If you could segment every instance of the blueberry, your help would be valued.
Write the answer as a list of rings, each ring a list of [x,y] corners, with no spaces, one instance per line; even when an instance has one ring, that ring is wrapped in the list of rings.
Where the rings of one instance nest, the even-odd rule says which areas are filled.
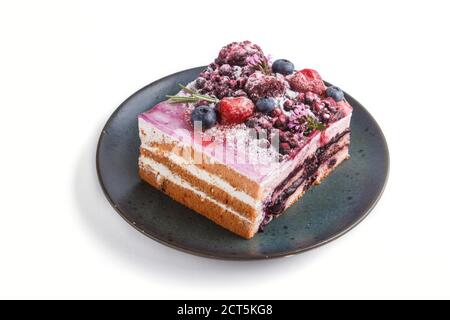
[[[285,59],[279,59],[274,62],[272,66],[272,71],[275,73],[279,73],[284,75],[288,75],[293,73],[295,70],[294,64],[291,62]]]
[[[217,116],[214,107],[210,106],[199,106],[194,109],[191,115],[191,119],[192,123],[197,122],[199,122],[198,121],[202,123],[202,129],[205,130],[211,128],[216,124],[217,120]]]
[[[340,88],[333,86],[329,87],[326,89],[327,96],[332,98],[337,102],[342,101],[344,98],[344,93]]]
[[[268,113],[272,112],[275,108],[276,107],[276,103],[275,99],[271,98],[261,98],[257,101],[256,106],[257,110],[263,113]]]

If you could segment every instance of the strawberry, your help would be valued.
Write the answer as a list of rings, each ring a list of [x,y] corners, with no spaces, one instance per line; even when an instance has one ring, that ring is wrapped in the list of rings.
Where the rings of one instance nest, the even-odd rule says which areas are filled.
[[[319,74],[316,70],[310,69],[304,69],[300,71],[303,75],[304,75],[310,80],[322,80],[321,76]]]
[[[226,97],[221,100],[218,105],[218,111],[220,115],[220,122],[225,125],[238,124],[245,122],[249,117],[253,115],[255,108],[254,103],[249,99],[245,97]]]
[[[326,88],[321,77],[317,71],[310,69],[306,69],[299,71],[294,75],[290,78],[289,82],[291,86],[295,91],[302,92],[311,91],[317,94],[322,95],[326,92]]]

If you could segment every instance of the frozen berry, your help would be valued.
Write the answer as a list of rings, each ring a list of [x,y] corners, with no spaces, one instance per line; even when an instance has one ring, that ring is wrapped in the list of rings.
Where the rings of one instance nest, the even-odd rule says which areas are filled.
[[[278,117],[283,114],[282,110],[279,108],[275,108],[271,113],[270,115],[274,117]]]
[[[272,71],[275,73],[279,73],[284,75],[288,75],[293,73],[295,69],[294,64],[291,62],[285,59],[279,59],[274,62],[272,66]]]
[[[242,89],[246,87],[245,86],[247,82],[247,78],[245,77],[240,77],[237,79],[238,85],[238,87]]]
[[[226,76],[221,76],[220,79],[219,83],[221,84],[219,85],[225,86],[229,86],[230,81],[231,81],[230,77]]]
[[[287,120],[287,117],[283,114],[279,116],[276,120],[274,126],[277,128],[284,128],[286,126],[288,118]]]
[[[255,128],[258,124],[258,120],[254,118],[249,118],[251,119],[248,119],[245,123],[246,126],[250,128]]]
[[[305,103],[305,93],[301,92],[301,94],[300,92],[296,98],[296,101],[300,103]]]
[[[305,103],[309,105],[312,105],[315,99],[315,95],[311,92],[306,92],[305,95]]]
[[[206,83],[206,79],[202,77],[201,77],[197,78],[197,79],[195,83],[196,88],[198,89],[202,89],[205,85]]]
[[[337,102],[342,101],[344,98],[344,92],[339,88],[335,86],[331,86],[326,89],[327,96],[332,98]]]
[[[291,148],[297,148],[299,145],[298,139],[294,136],[288,141],[288,142]]]
[[[233,66],[244,66],[248,64],[248,62],[257,58],[260,60],[264,59],[264,54],[259,46],[254,44],[249,41],[242,42],[234,42],[222,48],[217,59],[217,63],[222,64],[229,64]]]
[[[276,107],[276,103],[275,99],[271,98],[262,98],[257,101],[256,106],[257,110],[263,113],[268,113],[272,112],[275,108]]]
[[[302,92],[311,91],[317,94],[321,95],[325,92],[326,88],[324,84],[322,79],[317,71],[310,69],[306,69],[299,71],[289,78],[289,82],[291,86],[295,91]]]
[[[225,65],[220,66],[219,71],[220,74],[224,76],[231,76],[233,72],[233,71],[232,67],[228,64],[223,64]]]
[[[284,142],[280,144],[280,153],[284,155],[289,154],[291,150],[291,147],[289,143],[285,142]]]
[[[218,109],[220,116],[220,120],[222,124],[239,124],[245,122],[254,112],[255,106],[251,100],[247,98],[243,97],[228,97],[221,100],[218,105]]]
[[[288,142],[288,138],[286,132],[282,131],[279,131],[279,140],[282,142]]]
[[[261,98],[270,97],[277,97],[281,96],[285,93],[287,84],[283,76],[279,75],[273,76],[262,74],[264,73],[256,72],[249,77],[245,86],[245,90],[249,95],[252,100],[256,102]]]
[[[322,100],[326,107],[330,109],[330,110],[337,106],[337,105],[336,101],[332,98],[329,97],[327,98],[323,100]]]
[[[313,110],[319,113],[324,109],[325,105],[322,101],[316,99],[315,101],[314,99],[313,106]]]
[[[292,110],[292,109],[294,105],[294,101],[289,99],[285,101],[283,105],[285,109],[285,110],[289,111]]]
[[[201,122],[202,126],[202,129],[205,130],[211,128],[216,124],[217,120],[216,112],[215,111],[213,107],[209,106],[199,106],[193,110],[191,116],[191,120],[193,124],[196,122]]]
[[[197,102],[194,104],[195,107],[208,105],[211,103],[205,100],[201,100]]]
[[[247,93],[243,90],[236,90],[238,91],[234,91],[233,94],[234,97],[247,97]]]
[[[232,69],[232,73],[234,78],[236,78],[236,79],[240,77],[242,73],[242,68],[239,66],[233,66]]]
[[[266,129],[270,129],[272,128],[272,124],[266,119],[265,118],[261,118],[259,121],[259,123],[260,127]]]

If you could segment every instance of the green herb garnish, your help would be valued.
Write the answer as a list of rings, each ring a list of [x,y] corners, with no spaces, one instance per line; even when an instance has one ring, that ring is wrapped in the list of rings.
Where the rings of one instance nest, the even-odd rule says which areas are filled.
[[[266,58],[259,62],[257,66],[260,71],[264,74],[267,75],[271,75],[271,69],[268,62],[267,58]]]
[[[318,121],[313,117],[312,116],[308,116],[307,119],[307,129],[308,131],[312,131],[317,130],[322,131],[326,130],[326,126],[322,123]]]
[[[205,95],[203,95],[199,93],[192,89],[190,89],[180,84],[179,85],[184,92],[190,94],[187,96],[179,96],[175,95],[175,96],[168,95],[165,97],[169,98],[170,102],[175,103],[196,103],[202,101],[206,101],[208,102],[217,104],[220,100],[213,96]]]

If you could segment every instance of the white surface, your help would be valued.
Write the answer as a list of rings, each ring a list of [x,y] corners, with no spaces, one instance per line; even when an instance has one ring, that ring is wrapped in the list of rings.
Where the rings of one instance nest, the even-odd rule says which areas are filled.
[[[0,1],[0,82],[1,120],[0,129],[2,149],[0,183],[1,204],[0,239],[0,298],[450,298],[450,212],[448,203],[448,124],[450,113],[448,93],[450,65],[448,5],[446,1],[379,1],[371,3],[360,1],[278,1],[265,4],[261,1],[227,1],[212,2],[170,1]],[[365,105],[379,122],[386,135],[391,150],[391,173],[389,185],[379,204],[367,220],[346,236],[323,248],[295,257],[271,261],[236,263],[209,260],[188,255],[162,246],[133,230],[112,209],[101,192],[94,167],[95,147],[100,130],[111,113],[129,95],[146,84],[177,71],[205,64],[213,58],[222,45],[238,39],[251,39],[276,57],[290,58],[299,66],[317,68],[325,78],[347,90]],[[232,16],[239,9],[239,17]]]

